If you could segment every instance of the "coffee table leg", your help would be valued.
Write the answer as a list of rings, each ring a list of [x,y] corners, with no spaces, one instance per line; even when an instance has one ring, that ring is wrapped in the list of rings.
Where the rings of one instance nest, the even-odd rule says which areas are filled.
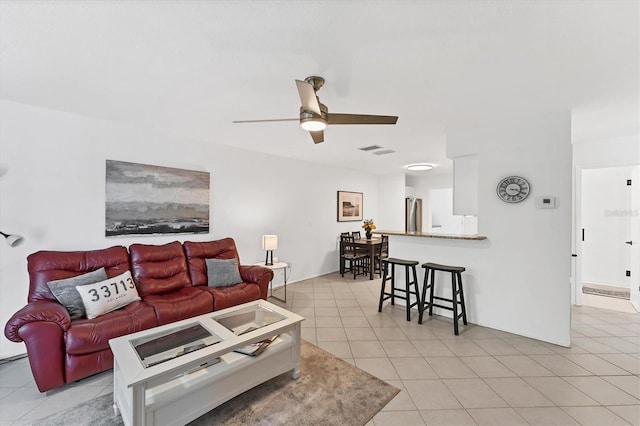
[[[301,332],[301,323],[297,323],[294,328],[291,332],[291,337],[293,345],[293,357],[295,361],[294,367],[291,371],[293,380],[298,380],[300,372]]]
[[[113,405],[114,415],[117,416],[119,415],[119,409],[117,404],[117,400],[119,380],[119,366],[118,362],[114,358],[114,365],[113,372],[114,370],[113,379]]]
[[[134,425],[146,425],[146,408],[145,404],[146,402],[145,397],[146,383],[141,385],[133,386],[133,401],[132,403],[133,413],[132,417]]]

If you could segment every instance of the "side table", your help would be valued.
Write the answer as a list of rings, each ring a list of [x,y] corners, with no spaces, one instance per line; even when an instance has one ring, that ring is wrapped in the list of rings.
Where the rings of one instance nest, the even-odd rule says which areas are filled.
[[[276,262],[272,265],[267,265],[266,266],[264,262],[260,262],[255,264],[261,266],[266,267],[273,270],[274,272],[278,270],[283,270],[283,279],[284,295],[284,299],[278,297],[273,295],[273,279],[270,283],[270,297],[280,301],[286,304],[287,298],[287,294],[286,290],[287,282],[287,272],[288,264],[284,262]]]

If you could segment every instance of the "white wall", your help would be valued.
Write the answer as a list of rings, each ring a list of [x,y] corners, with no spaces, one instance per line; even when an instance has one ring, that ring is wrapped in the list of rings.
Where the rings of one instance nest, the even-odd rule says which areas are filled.
[[[611,167],[616,166],[635,165],[640,164],[640,134],[632,134],[613,138],[612,137],[586,141],[573,141],[573,164],[582,168]]]
[[[484,241],[441,240],[410,237],[391,237],[390,246],[394,257],[465,266],[467,270],[463,275],[469,319],[474,323],[566,346],[570,344],[571,182],[571,162],[570,121],[568,112],[542,117],[529,117],[521,122],[507,121],[499,126],[448,135],[447,153],[472,154],[467,148],[476,145],[478,160],[478,233],[489,238]],[[524,201],[517,204],[506,204],[496,196],[496,186],[501,178],[511,175],[523,176],[531,182],[532,194]],[[534,197],[544,195],[557,196],[558,208],[545,210],[534,208]]]
[[[478,189],[477,185],[478,181],[478,162],[477,155],[466,155],[453,158],[454,168],[453,201],[453,213],[457,215],[471,215],[476,216],[478,211]]]
[[[0,104],[0,230],[25,236],[25,242],[15,249],[0,243],[0,322],[3,326],[13,313],[26,304],[28,286],[26,257],[37,250],[84,250],[136,243],[161,244],[176,240],[204,241],[229,236],[235,238],[242,263],[253,263],[265,259],[260,243],[262,234],[278,234],[280,248],[273,254],[291,265],[290,283],[338,270],[337,234],[361,227],[353,222],[338,223],[336,216],[337,190],[364,192],[364,215],[374,217],[378,209],[378,182],[376,176],[340,169],[332,168],[175,137],[109,122],[2,100]],[[193,235],[108,238],[104,236],[105,208],[105,159],[206,171],[211,172],[210,217],[210,234]],[[24,352],[22,344],[12,343],[2,336],[0,340],[0,359]]]
[[[398,174],[396,175],[387,175],[378,177],[378,193],[379,207],[377,212],[378,218],[374,217],[377,228],[381,230],[405,230],[405,178],[404,174]],[[365,209],[365,218],[372,217],[367,214]]]

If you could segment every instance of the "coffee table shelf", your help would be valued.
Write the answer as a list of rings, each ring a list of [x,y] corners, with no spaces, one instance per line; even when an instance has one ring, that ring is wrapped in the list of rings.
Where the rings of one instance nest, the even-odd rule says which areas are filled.
[[[234,307],[113,339],[109,342],[114,354],[114,408],[121,413],[124,425],[185,424],[232,398],[278,375],[291,371],[293,379],[298,378],[300,361],[300,328],[304,318],[263,300],[259,300]],[[146,367],[134,347],[135,343],[151,339],[160,334],[197,324],[201,325],[218,338],[218,342],[157,364]],[[270,338],[279,335],[262,354],[254,357],[232,351],[250,343]],[[249,326],[257,328],[240,335],[235,334]],[[246,319],[255,314],[256,321],[248,325]]]

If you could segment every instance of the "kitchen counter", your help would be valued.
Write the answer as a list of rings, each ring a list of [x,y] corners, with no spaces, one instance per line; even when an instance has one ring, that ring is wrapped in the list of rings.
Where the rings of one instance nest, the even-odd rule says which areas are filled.
[[[475,234],[444,234],[434,233],[418,232],[396,231],[380,230],[376,230],[375,233],[382,234],[403,236],[407,236],[429,238],[449,239],[456,240],[486,240],[488,237]]]

